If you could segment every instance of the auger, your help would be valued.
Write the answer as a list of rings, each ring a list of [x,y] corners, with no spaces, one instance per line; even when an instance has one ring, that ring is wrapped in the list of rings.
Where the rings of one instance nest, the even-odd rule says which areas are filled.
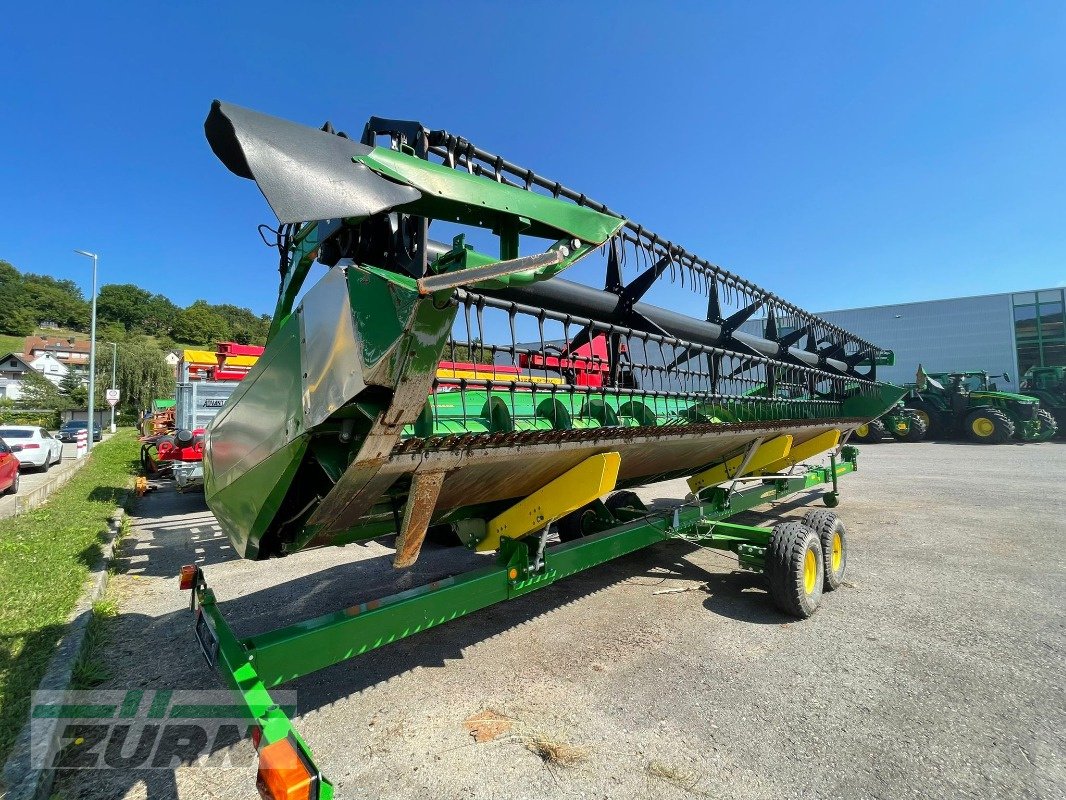
[[[306,548],[395,536],[395,567],[411,567],[429,533],[486,554],[482,568],[263,635],[240,639],[229,629],[199,568],[183,569],[182,586],[191,589],[204,654],[235,684],[257,725],[261,790],[271,797],[332,797],[333,791],[285,715],[268,699],[270,687],[672,537],[732,552],[742,567],[765,573],[773,602],[790,614],[807,617],[842,577],[847,555],[844,526],[830,510],[768,528],[725,523],[728,516],[826,484],[825,504],[837,505],[837,478],[856,469],[856,449],[844,445],[849,434],[896,404],[904,390],[876,381],[877,364],[891,363],[892,354],[691,253],[587,196],[448,133],[413,122],[371,118],[358,141],[326,125],[319,130],[216,101],[204,126],[212,150],[233,173],[255,181],[279,219],[280,292],[265,352],[208,428],[204,452],[206,499],[239,555],[252,559],[282,557]],[[627,488],[684,476],[694,494],[677,509],[651,511]],[[582,260],[603,263],[603,289],[558,277]],[[644,299],[669,279],[676,290],[667,310]],[[318,282],[303,291],[315,262],[326,268]],[[828,467],[805,463],[828,452]]]

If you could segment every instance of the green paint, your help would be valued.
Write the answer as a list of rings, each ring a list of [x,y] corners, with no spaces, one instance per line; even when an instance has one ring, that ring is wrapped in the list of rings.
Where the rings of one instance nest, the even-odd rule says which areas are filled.
[[[760,571],[771,529],[724,522],[731,515],[825,484],[856,468],[857,450],[844,447],[844,461],[783,478],[773,478],[732,494],[719,487],[704,493],[703,503],[681,507],[675,513],[643,515],[638,520],[620,523],[606,512],[597,515],[606,530],[546,550],[541,568],[535,569],[535,542],[504,539],[494,565],[358,605],[243,640],[235,636],[217,607],[213,592],[205,586],[196,589],[198,603],[218,643],[218,668],[237,692],[250,719],[260,726],[267,744],[292,735],[312,764],[312,754],[282,709],[271,701],[269,689],[498,603],[550,586],[556,581],[665,540],[677,538],[737,554],[741,566]],[[324,778],[323,789],[333,789]]]

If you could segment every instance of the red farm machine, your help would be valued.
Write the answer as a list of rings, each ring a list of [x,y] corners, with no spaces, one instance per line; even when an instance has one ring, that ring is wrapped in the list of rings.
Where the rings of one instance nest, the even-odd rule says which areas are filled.
[[[279,219],[280,292],[265,351],[207,427],[203,453],[206,500],[239,556],[257,561],[308,549],[388,537],[398,570],[415,564],[428,531],[444,531],[483,559],[481,568],[263,634],[239,637],[224,619],[203,569],[184,567],[181,586],[192,590],[196,634],[206,657],[232,683],[254,725],[263,797],[331,798],[335,785],[318,769],[310,748],[269,694],[271,688],[419,631],[530,592],[656,543],[673,539],[734,554],[741,567],[764,575],[771,600],[787,615],[809,616],[826,591],[840,585],[847,557],[844,525],[831,510],[811,510],[803,520],[758,527],[727,521],[740,512],[803,492],[820,491],[827,506],[837,505],[837,478],[856,469],[856,449],[843,445],[851,432],[890,409],[905,392],[875,379],[882,349],[697,256],[589,197],[444,131],[405,121],[371,118],[359,140],[216,101],[204,125],[209,143],[226,168],[258,185]],[[670,478],[686,478],[692,494],[668,511],[648,509],[629,488]],[[603,287],[568,281],[560,274],[583,258],[603,264]],[[674,292],[667,310],[644,299],[654,285]],[[762,337],[740,326],[758,313],[770,320]],[[492,252],[467,243],[492,235]],[[305,288],[316,262],[325,269],[315,284]]]
[[[211,419],[219,413],[239,382],[246,376],[264,351],[264,347],[230,342],[219,342],[215,351],[185,349],[178,365],[178,382],[173,402],[159,404],[161,408],[142,422],[141,463],[145,476],[174,478],[180,490],[200,485],[203,474],[202,465],[206,428]]]

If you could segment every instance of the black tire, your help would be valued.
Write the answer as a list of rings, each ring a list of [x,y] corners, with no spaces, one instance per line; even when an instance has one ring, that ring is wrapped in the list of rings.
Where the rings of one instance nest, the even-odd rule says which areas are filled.
[[[1008,442],[1015,433],[1015,427],[1012,421],[1004,412],[992,407],[983,407],[971,411],[964,420],[963,428],[968,438],[972,441],[984,444],[1002,444]]]
[[[824,574],[821,540],[815,531],[800,522],[783,522],[774,526],[765,555],[765,569],[771,597],[774,603],[781,611],[799,618],[809,618],[817,608],[823,592]]]
[[[933,407],[923,403],[917,403],[916,405],[907,407],[913,412],[915,417],[924,425],[926,438],[933,438],[943,435],[938,420],[938,411]]]
[[[15,476],[13,481],[11,485],[4,494],[10,495],[16,495],[19,489],[20,479],[20,472],[16,470]]]
[[[50,471],[51,465],[50,458],[50,454],[46,454],[45,462],[44,462],[43,466],[38,469],[42,473],[46,473]]]
[[[823,591],[833,591],[842,584],[847,562],[847,537],[845,525],[834,512],[812,508],[804,515],[803,524],[815,531],[819,536],[822,545],[824,578]]]
[[[1054,416],[1045,409],[1041,408],[1036,411],[1036,418],[1040,423],[1040,429],[1033,441],[1046,441],[1055,437],[1058,431],[1058,423]]]
[[[430,525],[427,529],[425,540],[441,546],[457,546],[462,544],[462,541],[456,532],[454,526],[448,523]]]
[[[612,493],[605,502],[605,506],[613,516],[617,510],[623,508],[630,508],[636,510],[646,510],[646,507],[635,492],[625,490]]]
[[[559,519],[556,524],[559,537],[562,542],[573,541],[596,532],[600,529],[599,526],[593,526],[598,517],[594,501]]]
[[[910,416],[910,428],[906,434],[891,432],[894,438],[902,442],[917,442],[925,439],[928,431],[927,426],[923,418],[916,414]]]
[[[853,435],[856,440],[863,443],[876,443],[881,441],[885,435],[886,430],[884,425],[879,418],[858,427]]]

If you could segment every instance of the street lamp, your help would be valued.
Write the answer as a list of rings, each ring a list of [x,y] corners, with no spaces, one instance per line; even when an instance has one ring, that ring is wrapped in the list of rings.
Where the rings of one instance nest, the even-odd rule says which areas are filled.
[[[113,391],[116,387],[116,376],[117,354],[117,344],[112,342],[112,368],[111,385],[110,387]],[[113,435],[116,431],[115,420],[115,411],[116,403],[111,403],[111,416],[110,431]]]
[[[88,411],[89,421],[88,425],[87,450],[91,450],[93,446],[94,431],[95,371],[95,348],[97,285],[97,271],[98,257],[95,253],[74,249],[75,253],[92,259],[93,265],[91,312],[90,353],[88,399]]]

